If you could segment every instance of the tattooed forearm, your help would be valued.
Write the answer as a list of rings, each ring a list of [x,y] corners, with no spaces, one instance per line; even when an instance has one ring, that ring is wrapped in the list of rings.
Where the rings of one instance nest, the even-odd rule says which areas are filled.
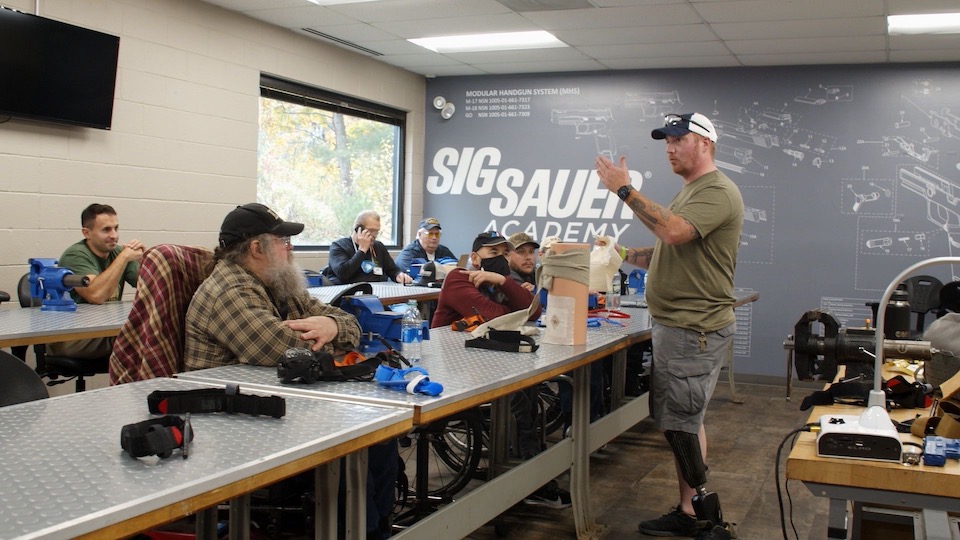
[[[632,249],[628,249],[627,254],[626,262],[630,263],[630,264],[644,268],[648,268],[653,254],[653,248],[636,248]]]
[[[655,232],[658,227],[665,226],[669,220],[671,215],[669,210],[651,201],[645,201],[639,197],[633,197],[628,200],[627,204],[642,223]]]

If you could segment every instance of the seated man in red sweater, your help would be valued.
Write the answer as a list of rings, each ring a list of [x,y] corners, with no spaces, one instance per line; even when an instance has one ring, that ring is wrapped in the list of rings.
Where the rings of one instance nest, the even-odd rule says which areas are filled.
[[[446,326],[462,318],[479,314],[485,322],[505,314],[527,309],[533,300],[531,292],[519,285],[510,276],[510,267],[505,255],[513,248],[507,239],[495,231],[488,231],[478,235],[474,241],[470,258],[471,269],[457,269],[446,275],[439,297],[437,308],[432,318],[432,327],[436,328]],[[530,318],[534,321],[539,315],[539,311]]]

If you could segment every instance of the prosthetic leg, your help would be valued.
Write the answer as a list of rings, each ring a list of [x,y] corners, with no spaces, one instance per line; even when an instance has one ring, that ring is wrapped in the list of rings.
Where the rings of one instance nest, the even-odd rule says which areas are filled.
[[[665,431],[664,433],[678,463],[680,472],[687,484],[695,489],[697,493],[692,499],[692,504],[698,521],[708,520],[714,525],[725,525],[723,518],[718,495],[713,492],[707,492],[705,488],[706,478],[706,467],[703,461],[698,435],[677,431]]]

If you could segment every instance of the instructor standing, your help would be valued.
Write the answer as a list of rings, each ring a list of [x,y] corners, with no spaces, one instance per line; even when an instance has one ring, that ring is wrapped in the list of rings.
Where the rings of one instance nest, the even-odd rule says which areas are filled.
[[[678,506],[660,518],[639,523],[641,533],[657,536],[681,536],[728,539],[737,537],[732,525],[723,519],[717,494],[706,492],[706,438],[702,420],[722,366],[732,353],[732,342],[735,329],[733,282],[742,223],[743,203],[738,187],[714,165],[717,132],[711,121],[700,113],[666,116],[664,126],[652,131],[652,138],[666,141],[666,155],[674,173],[681,177],[684,185],[667,208],[652,201],[632,187],[624,156],[617,165],[602,155],[596,158],[596,170],[605,187],[619,196],[657,239],[653,247],[619,249],[627,262],[649,270],[646,297],[653,323],[653,411],[656,424],[672,447],[677,467],[680,498]]]

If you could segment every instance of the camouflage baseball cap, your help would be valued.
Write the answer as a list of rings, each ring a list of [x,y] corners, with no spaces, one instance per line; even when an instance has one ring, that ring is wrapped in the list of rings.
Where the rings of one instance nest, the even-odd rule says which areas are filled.
[[[524,232],[518,232],[509,236],[508,240],[512,245],[516,249],[523,245],[528,244],[533,244],[534,248],[539,248],[540,244],[535,241],[531,236]]]

